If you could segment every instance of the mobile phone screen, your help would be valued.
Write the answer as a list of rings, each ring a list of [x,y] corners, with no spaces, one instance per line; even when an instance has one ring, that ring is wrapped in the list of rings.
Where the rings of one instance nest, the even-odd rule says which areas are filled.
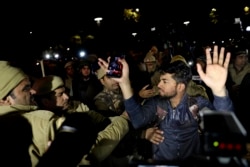
[[[122,74],[122,64],[118,62],[119,57],[117,56],[112,56],[110,60],[109,66],[108,67],[108,71],[106,75],[110,77],[120,78]]]

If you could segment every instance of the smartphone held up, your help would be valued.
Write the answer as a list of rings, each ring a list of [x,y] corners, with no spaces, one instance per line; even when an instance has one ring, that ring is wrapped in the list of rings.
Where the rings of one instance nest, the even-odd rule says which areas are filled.
[[[125,58],[125,56],[123,55],[121,56],[112,56],[110,59],[109,65],[108,67],[108,71],[106,75],[110,77],[116,78],[120,78],[122,75],[122,65],[119,61],[118,62],[119,58]]]

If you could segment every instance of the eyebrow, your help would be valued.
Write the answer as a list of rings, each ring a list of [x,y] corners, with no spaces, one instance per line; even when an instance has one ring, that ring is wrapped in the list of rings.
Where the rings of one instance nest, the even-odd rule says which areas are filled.
[[[61,95],[65,93],[66,92],[55,92],[55,95]]]
[[[164,81],[168,81],[168,79],[164,78],[160,79],[160,80]]]
[[[24,91],[30,89],[31,89],[31,84],[27,84],[23,87],[22,91]]]

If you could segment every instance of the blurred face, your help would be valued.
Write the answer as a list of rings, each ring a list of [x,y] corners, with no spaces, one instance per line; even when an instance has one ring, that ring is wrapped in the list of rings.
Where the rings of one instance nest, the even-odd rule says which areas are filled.
[[[177,94],[177,86],[178,86],[177,82],[173,79],[171,74],[165,74],[160,76],[160,81],[158,85],[159,91],[160,96],[165,97],[171,99],[169,98],[174,98]]]
[[[69,96],[66,94],[65,89],[64,87],[61,87],[57,89],[53,92],[55,92],[54,97],[51,98],[55,100],[54,101],[55,103],[53,104],[53,100],[50,101],[52,102],[51,105],[55,105],[54,107],[52,106],[52,108],[59,108],[63,110],[64,110],[68,109],[69,105],[68,100],[69,100]]]
[[[16,86],[18,87],[14,88],[10,95],[7,98],[7,99],[11,105],[28,105],[33,104],[33,99],[31,93],[31,84],[28,78],[27,78],[23,80]]]
[[[150,72],[154,72],[156,68],[156,61],[151,61],[153,62],[147,62],[145,63],[147,71]]]
[[[150,51],[154,53],[152,54],[157,54],[158,52],[158,48],[156,46],[152,46]]]
[[[90,66],[84,66],[81,68],[81,72],[83,76],[89,76],[91,71],[89,67]]]
[[[104,76],[101,80],[101,82],[104,86],[105,88],[111,91],[114,91],[119,89],[119,85],[118,82],[115,81],[111,78],[107,76]]]
[[[248,62],[248,56],[244,54],[239,54],[241,55],[237,55],[234,62],[234,66],[239,70],[243,68]]]
[[[66,74],[70,76],[73,76],[74,74],[74,70],[73,66],[68,66],[66,69]]]

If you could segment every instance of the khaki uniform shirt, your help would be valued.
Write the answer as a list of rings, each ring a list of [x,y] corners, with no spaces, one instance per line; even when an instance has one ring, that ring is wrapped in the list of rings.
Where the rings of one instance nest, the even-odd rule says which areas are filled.
[[[47,110],[37,110],[37,106],[30,106],[17,105],[13,106],[0,106],[1,114],[6,114],[12,112],[20,111],[25,118],[29,121],[32,127],[33,138],[31,146],[29,148],[29,152],[31,159],[32,167],[36,166],[39,160],[48,148],[49,147],[49,143],[55,139],[55,134],[56,130],[60,127],[65,119],[65,117],[57,117],[54,113]],[[129,130],[128,118],[124,116],[117,116],[115,117],[110,117],[111,123],[103,130],[99,132],[96,140],[96,144],[92,148],[90,152],[92,156],[99,162],[103,160],[109,156],[116,146]],[[75,112],[96,112],[94,111],[89,111],[87,106],[82,103],[75,103],[74,106]],[[85,159],[85,155],[79,165],[85,165],[91,163]]]
[[[122,115],[120,116],[118,116],[110,117],[111,122],[104,130],[99,132],[96,142],[96,143],[92,148],[90,152],[91,157],[94,157],[94,161],[100,162],[107,158],[112,152],[118,144],[123,137],[127,134],[129,130],[128,121],[126,117]]]
[[[55,137],[55,132],[61,125],[65,118],[61,117],[55,117],[54,113],[51,112],[46,110],[37,110],[37,107],[35,106],[11,105],[13,106],[0,106],[1,115],[6,114],[12,112],[20,112],[29,122],[31,124],[33,136],[32,142],[29,148],[29,152],[31,160],[32,166],[35,167],[38,162],[40,157],[43,155],[48,148],[49,144]]]
[[[90,154],[93,159],[93,161],[100,162],[102,161],[109,156],[118,144],[120,141],[128,132],[129,131],[128,116],[123,114],[119,116],[110,117],[108,118],[112,121],[111,122],[105,129],[99,132],[97,137],[96,142],[92,147]],[[96,111],[89,110],[88,106],[78,101],[72,101],[70,106],[71,106],[68,111],[69,113],[76,112],[92,112],[92,117]],[[85,155],[79,164],[80,165],[89,165],[93,162],[91,162],[85,158],[89,155]]]

